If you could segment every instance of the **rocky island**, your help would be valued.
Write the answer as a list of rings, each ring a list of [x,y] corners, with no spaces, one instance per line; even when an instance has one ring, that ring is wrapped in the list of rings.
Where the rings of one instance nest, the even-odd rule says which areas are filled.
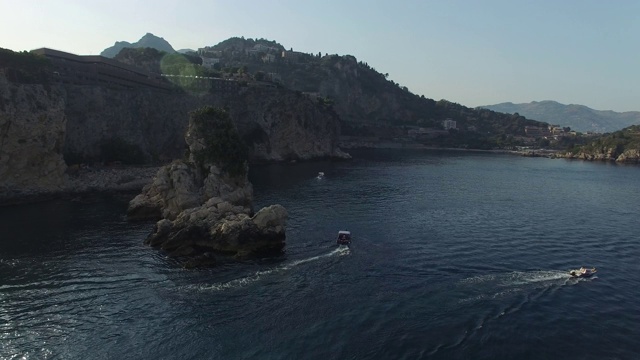
[[[130,221],[162,218],[156,224],[152,234],[146,239],[145,243],[163,250],[173,257],[183,259],[186,267],[215,264],[216,254],[226,254],[242,258],[253,255],[278,252],[284,248],[287,212],[281,205],[272,205],[254,213],[252,201],[253,189],[247,177],[248,167],[248,154],[227,112],[218,108],[204,107],[191,113],[185,140],[188,145],[188,154],[184,160],[176,160],[160,169],[151,183],[145,186],[142,193],[130,202],[127,214]]]

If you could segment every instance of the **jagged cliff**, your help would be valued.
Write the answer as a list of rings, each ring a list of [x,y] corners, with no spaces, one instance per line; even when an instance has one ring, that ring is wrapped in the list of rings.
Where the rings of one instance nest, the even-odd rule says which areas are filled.
[[[61,84],[54,77],[40,84],[40,77],[27,75],[53,73],[45,63],[38,63],[31,68],[24,66],[15,71],[4,62],[5,53],[0,60],[0,202],[22,195],[106,189],[110,184],[94,184],[89,187],[80,185],[67,176],[67,166],[76,170],[79,164],[161,164],[183,156],[186,148],[183,135],[187,127],[189,112],[204,105],[217,106],[227,109],[249,151],[249,159],[253,162],[294,160],[333,157],[344,158],[350,157],[338,148],[339,120],[332,108],[314,98],[289,89],[252,87],[245,83],[226,90],[196,92],[183,90],[176,86],[175,91],[154,90],[145,88],[127,89],[110,86]],[[32,54],[9,54],[5,57],[19,61],[37,57]],[[9,81],[4,72],[8,69],[13,75]],[[131,181],[120,178],[118,186]],[[103,183],[108,181],[114,177],[105,177]]]
[[[10,198],[40,193],[58,192],[64,189],[66,182],[66,167],[62,154],[65,137],[66,122],[64,94],[61,88],[35,84],[21,84],[7,81],[4,73],[0,68],[0,198]]]
[[[127,154],[136,156],[130,162],[165,162],[182,156],[186,146],[182,135],[186,129],[189,111],[205,105],[226,107],[234,120],[241,136],[250,148],[250,158],[252,162],[308,159],[327,157],[348,157],[338,147],[339,119],[331,109],[321,106],[313,99],[290,90],[270,88],[244,88],[227,93],[213,94],[166,93],[149,90],[117,90],[94,86],[66,86],[67,105],[66,112],[68,120],[64,153],[69,162],[92,162],[126,160],[114,158],[118,153],[115,148],[129,149]]]

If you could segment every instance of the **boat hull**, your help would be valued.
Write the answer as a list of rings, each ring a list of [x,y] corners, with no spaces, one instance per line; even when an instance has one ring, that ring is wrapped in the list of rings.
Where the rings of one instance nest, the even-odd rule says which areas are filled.
[[[585,272],[581,272],[580,270],[573,270],[569,271],[569,275],[572,277],[577,278],[588,278],[593,276],[597,271],[594,267],[593,269],[589,269]]]

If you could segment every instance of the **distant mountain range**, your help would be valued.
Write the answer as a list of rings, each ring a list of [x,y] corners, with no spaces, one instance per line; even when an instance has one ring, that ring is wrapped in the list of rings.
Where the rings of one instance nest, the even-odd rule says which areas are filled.
[[[146,33],[138,42],[131,43],[124,41],[118,41],[112,46],[102,51],[100,55],[106,57],[110,58],[114,58],[123,48],[152,48],[169,53],[174,53],[175,51],[171,45],[164,39],[156,36],[150,33]]]
[[[545,100],[547,101],[535,101],[528,103],[524,103],[516,104],[509,102],[492,105],[479,106],[498,112],[514,114],[517,113],[527,118],[567,127],[580,132],[593,132],[604,133],[616,131],[632,125],[640,124],[640,111],[624,112],[604,111],[592,109],[586,106],[573,104],[567,105],[559,103],[555,101]]]

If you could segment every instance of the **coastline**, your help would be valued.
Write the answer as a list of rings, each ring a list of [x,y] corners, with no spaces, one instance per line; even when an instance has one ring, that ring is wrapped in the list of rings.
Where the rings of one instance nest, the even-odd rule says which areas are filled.
[[[157,165],[133,166],[118,165],[114,166],[82,167],[71,167],[67,169],[66,180],[62,187],[55,189],[28,188],[24,189],[0,189],[0,206],[7,206],[39,202],[60,199],[70,199],[80,201],[84,198],[100,194],[132,194],[131,199],[141,191],[143,187],[151,182],[161,166]],[[418,144],[385,142],[377,144],[349,143],[340,144],[340,148],[345,150],[352,149],[409,149],[447,151],[476,152],[536,157],[551,157],[556,151],[542,150],[527,150],[523,151],[507,150],[492,150],[436,147]]]
[[[99,167],[71,168],[67,171],[65,184],[57,189],[41,189],[37,188],[15,189],[1,189],[0,194],[0,206],[6,206],[46,201],[60,199],[71,199],[80,201],[85,196],[100,194],[116,194],[139,193],[146,184],[150,183],[160,167],[156,166],[103,166]]]
[[[370,142],[342,142],[338,145],[343,149],[404,149],[427,150],[455,151],[470,152],[499,153],[526,156],[539,156],[537,155],[527,155],[532,152],[543,154],[548,154],[555,153],[557,150],[547,150],[543,149],[529,150],[517,150],[495,149],[477,149],[461,148],[441,147],[424,145],[416,143],[400,142],[384,142],[375,144]],[[543,157],[547,155],[539,155]]]

